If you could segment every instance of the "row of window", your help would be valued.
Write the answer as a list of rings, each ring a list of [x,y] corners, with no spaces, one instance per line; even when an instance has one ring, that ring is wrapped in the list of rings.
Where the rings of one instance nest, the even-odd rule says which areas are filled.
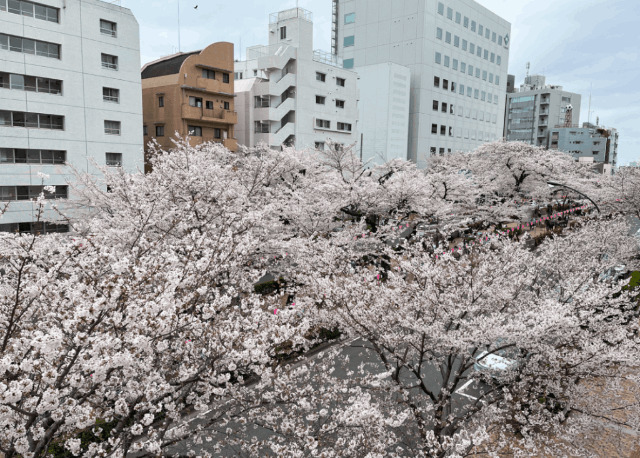
[[[435,52],[435,63],[444,65],[446,67],[457,71],[459,67],[461,73],[465,73],[470,76],[474,76],[478,78],[493,84],[500,85],[500,80],[499,75],[494,75],[493,73],[481,69],[470,64],[464,62],[460,62],[456,59],[452,59],[446,54],[443,59],[441,52]]]
[[[36,113],[29,113],[14,111],[10,111],[0,110],[0,126],[24,127],[45,129],[64,130],[64,117],[56,115]]]
[[[189,105],[193,107],[202,108],[203,106],[203,100],[201,97],[189,96]],[[214,102],[211,100],[205,100],[205,108],[210,110],[214,110]],[[158,99],[159,107],[164,107],[164,97],[159,95]],[[230,102],[226,101],[223,101],[223,108],[226,110],[230,110]]]
[[[469,51],[469,53],[478,57],[496,64],[499,66],[501,65],[501,56],[489,51],[488,49],[484,49],[480,46],[461,38],[457,35],[453,35],[453,43],[454,47],[460,48],[464,51]],[[443,33],[443,29],[438,27],[436,30],[436,39],[443,40],[448,44],[452,44],[452,33],[447,31]]]
[[[497,105],[499,99],[498,95],[490,92],[483,91],[467,86],[466,89],[466,94],[470,99],[471,97]],[[440,77],[434,75],[434,87],[443,89],[448,91],[450,87],[451,92],[455,93],[457,88],[458,93],[463,96],[465,95],[465,85],[461,84],[457,85],[456,82],[450,81],[446,79],[442,79],[442,86]]]
[[[23,164],[66,164],[66,151],[51,150],[29,149],[0,148],[0,163],[4,164],[8,163]]]
[[[430,152],[432,156],[437,154],[436,147],[430,147]],[[445,152],[445,148],[444,147],[440,147],[439,150],[439,154],[440,156],[444,156]],[[452,152],[451,148],[448,148],[446,152],[450,154]]]
[[[0,88],[20,90],[34,92],[40,92],[52,94],[62,94],[62,81],[53,79],[38,77],[27,75],[0,72]]]
[[[477,131],[473,129],[461,128],[456,131],[455,137],[460,138],[475,140],[486,141],[490,141],[495,139],[495,135],[490,132],[486,131]],[[442,136],[454,137],[454,131],[453,127],[444,125],[432,124],[432,128],[431,130],[432,134],[437,135],[438,133]]]
[[[64,185],[65,186],[51,186],[55,189],[51,192],[43,186],[0,186],[0,201],[17,201],[34,200],[38,198],[43,192],[45,199],[64,199],[68,198],[68,186]]]
[[[51,22],[59,23],[59,9],[26,0],[0,0],[0,11],[8,11],[8,12]]]
[[[216,71],[209,69],[202,69],[202,78],[216,80]],[[225,83],[230,83],[230,74],[225,72],[218,72],[222,74],[222,82]]]
[[[321,72],[316,72],[316,80],[322,82],[326,82],[326,74]],[[345,87],[346,82],[345,78],[336,77],[336,85],[338,86]]]
[[[316,104],[325,105],[326,100],[325,96],[316,95]],[[345,105],[345,101],[337,99],[336,98],[335,103],[336,108],[344,109]]]
[[[448,7],[446,9],[446,18],[453,21],[457,24],[462,24],[464,28],[470,29],[473,33],[477,31],[478,35],[492,41],[500,46],[503,44],[503,37],[495,32],[490,31],[490,29],[480,24],[476,24],[476,21],[471,20],[466,16],[463,17],[460,12],[455,12],[455,20],[454,17],[454,12],[452,8]],[[438,2],[437,9],[437,13],[443,17],[445,13],[445,6],[442,2]],[[508,45],[508,35],[505,38],[505,45]]]
[[[14,36],[0,33],[0,50],[7,50],[46,57],[60,59],[60,45],[43,41]]]
[[[456,107],[453,103],[441,102],[433,99],[433,105],[432,107],[433,111],[455,115],[456,113],[460,117],[470,118],[476,120],[489,122],[496,124],[497,122],[497,114],[482,110],[480,110],[468,107],[465,110],[465,106],[459,105]]]
[[[316,127],[318,128],[327,129],[331,129],[331,122],[330,120],[318,119],[317,117],[316,122]],[[351,132],[352,130],[352,124],[348,123],[341,122],[337,122],[337,130],[340,131]]]
[[[40,235],[55,233],[69,233],[69,225],[65,223],[55,224],[57,223],[39,222],[25,222],[23,223],[0,224],[0,232],[21,233],[42,234]]]

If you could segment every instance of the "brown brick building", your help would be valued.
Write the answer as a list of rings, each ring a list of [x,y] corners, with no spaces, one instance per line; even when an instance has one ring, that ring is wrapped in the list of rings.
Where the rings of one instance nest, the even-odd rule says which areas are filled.
[[[210,45],[201,51],[171,55],[145,65],[142,70],[142,81],[144,136],[145,145],[155,137],[164,150],[174,147],[171,141],[176,131],[182,136],[190,136],[192,145],[210,141],[219,142],[232,151],[238,150],[234,131],[237,120],[237,114],[234,110],[234,48],[232,43],[218,42]]]

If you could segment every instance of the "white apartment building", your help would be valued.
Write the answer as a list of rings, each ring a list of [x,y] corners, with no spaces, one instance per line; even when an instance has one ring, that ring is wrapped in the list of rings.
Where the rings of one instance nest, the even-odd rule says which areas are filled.
[[[75,194],[72,181],[72,171],[100,175],[96,166],[121,166],[129,171],[143,170],[142,103],[140,69],[139,26],[130,10],[105,1],[95,0],[0,0],[0,206],[9,201],[9,209],[0,219],[0,231],[40,232],[66,231],[66,225],[52,223],[35,224],[34,201],[44,186],[55,186],[55,193],[46,193],[46,198],[67,200],[61,207],[69,212]],[[45,217],[56,220],[57,214],[49,213]]]
[[[446,2],[434,0],[408,0],[400,1],[378,0],[333,0],[333,50],[343,59],[344,67],[350,69],[392,61],[411,70],[411,89],[408,158],[423,167],[428,156],[456,151],[469,151],[488,141],[502,138],[511,26],[508,22],[472,0],[450,0]]]
[[[335,55],[313,49],[313,22],[312,13],[301,8],[293,8],[269,15],[269,46],[254,46],[247,49],[247,61],[235,62],[235,77],[236,109],[238,116],[236,134],[239,145],[252,146],[263,143],[278,149],[283,145],[294,146],[299,149],[314,148],[324,149],[327,139],[346,145],[358,143],[358,89],[356,72],[342,68],[342,62]]]
[[[411,74],[409,68],[390,62],[359,67],[358,71],[360,96],[359,107],[360,145],[361,159],[370,166],[377,164],[381,165],[395,159],[407,160],[407,155],[409,123],[410,85]]]

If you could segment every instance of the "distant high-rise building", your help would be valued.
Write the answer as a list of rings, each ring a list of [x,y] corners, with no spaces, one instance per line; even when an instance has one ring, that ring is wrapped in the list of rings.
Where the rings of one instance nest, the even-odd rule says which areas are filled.
[[[358,84],[356,72],[342,68],[342,61],[334,54],[313,49],[313,17],[311,12],[301,8],[294,8],[271,14],[269,22],[269,45],[248,47],[247,52],[247,61],[235,62],[237,106],[239,116],[238,125],[238,140],[241,145],[252,146],[263,143],[275,148],[280,148],[285,145],[301,149],[308,148],[324,149],[328,140],[345,145],[353,144],[359,141],[358,128]]]
[[[616,129],[597,126],[589,123],[583,123],[582,128],[574,127],[557,127],[550,130],[549,143],[549,149],[562,151],[572,154],[578,160],[583,161],[594,162],[601,169],[600,171],[610,175],[615,168],[617,163],[618,133]]]
[[[534,145],[547,147],[549,141],[549,130],[560,126],[577,127],[579,123],[581,96],[575,93],[564,91],[561,85],[545,85],[545,77],[541,75],[530,75],[525,78],[525,83],[517,90],[507,95],[507,102],[505,114],[505,125],[504,136],[507,141],[520,141]]]
[[[182,137],[190,136],[190,144],[195,145],[205,142],[218,142],[234,152],[237,148],[234,129],[237,122],[235,107],[233,64],[234,47],[232,43],[218,42],[207,46],[204,50],[167,56],[145,65],[142,70],[142,92],[144,111],[144,135],[145,143],[152,139],[156,140],[164,150],[173,148],[172,139],[176,132]]]
[[[430,155],[472,150],[484,142],[501,138],[503,133],[503,122],[510,40],[510,24],[473,0],[451,0],[446,3],[439,1],[333,0],[333,32],[332,41],[334,49],[343,60],[344,67],[357,70],[362,67],[390,62],[409,68],[411,74],[409,115],[408,158],[423,167]]]
[[[102,174],[96,166],[122,167],[128,171],[143,170],[143,161],[141,128],[142,124],[139,35],[139,26],[131,11],[109,2],[97,0],[39,0],[35,2],[23,0],[0,0],[0,145],[0,206],[9,201],[8,211],[0,219],[0,231],[36,232],[41,233],[67,231],[68,226],[60,222],[57,214],[51,211],[44,215],[48,222],[38,221],[34,201],[43,190],[47,199],[60,199],[59,207],[73,217],[72,202],[76,196],[71,182],[73,169],[98,176]]]

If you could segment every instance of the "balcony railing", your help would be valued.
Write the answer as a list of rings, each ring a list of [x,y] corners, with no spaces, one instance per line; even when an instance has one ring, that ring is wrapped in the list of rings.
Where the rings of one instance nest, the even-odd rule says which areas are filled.
[[[270,24],[274,24],[284,20],[295,18],[300,18],[313,23],[313,13],[309,11],[302,8],[292,8],[287,10],[286,10],[275,13],[270,14]]]
[[[319,50],[314,50],[313,56],[313,60],[317,62],[327,64],[336,67],[343,68],[343,59],[336,55],[325,51]]]

